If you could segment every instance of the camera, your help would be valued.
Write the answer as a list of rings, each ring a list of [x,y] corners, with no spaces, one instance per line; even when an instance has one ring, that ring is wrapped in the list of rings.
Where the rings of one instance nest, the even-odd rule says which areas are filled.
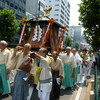
[[[34,59],[35,57],[35,53],[33,51],[30,55],[30,57]]]

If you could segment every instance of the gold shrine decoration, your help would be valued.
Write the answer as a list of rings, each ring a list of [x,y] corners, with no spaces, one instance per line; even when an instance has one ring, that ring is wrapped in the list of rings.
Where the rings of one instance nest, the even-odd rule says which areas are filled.
[[[52,7],[50,8],[49,9],[46,5],[46,9],[45,7],[44,12],[47,14],[49,14],[52,9]]]
[[[54,21],[54,19],[52,17],[49,21],[49,23],[44,37],[42,42],[41,47],[44,47],[45,44],[49,38],[50,34]]]
[[[24,41],[24,36],[25,38],[24,33],[27,21],[26,19],[22,19],[22,23],[23,29],[22,27],[21,35],[19,40],[19,44],[21,44],[22,40]]]
[[[61,27],[63,28],[61,35],[61,37],[59,45],[59,52],[63,51],[62,50],[62,45],[64,38],[64,34],[66,30],[66,26]]]

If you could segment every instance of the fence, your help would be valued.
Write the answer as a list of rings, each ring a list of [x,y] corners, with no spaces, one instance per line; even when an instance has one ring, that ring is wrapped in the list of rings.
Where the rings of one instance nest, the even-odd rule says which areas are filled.
[[[95,66],[95,77],[94,90],[95,96],[95,100],[100,100],[99,96],[99,92],[98,83],[98,75],[97,66]]]

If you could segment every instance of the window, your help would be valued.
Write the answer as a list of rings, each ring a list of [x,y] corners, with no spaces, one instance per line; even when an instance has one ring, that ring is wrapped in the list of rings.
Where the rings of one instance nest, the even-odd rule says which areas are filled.
[[[59,11],[59,9],[55,9],[55,11]]]
[[[59,14],[55,14],[54,16],[59,16]]]
[[[64,23],[60,18],[60,22],[63,24]]]
[[[59,6],[59,4],[57,4],[54,6]]]
[[[58,21],[58,19],[54,19],[57,21]]]

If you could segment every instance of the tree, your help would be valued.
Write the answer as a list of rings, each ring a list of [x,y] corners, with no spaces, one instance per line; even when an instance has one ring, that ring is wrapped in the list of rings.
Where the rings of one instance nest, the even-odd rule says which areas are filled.
[[[72,38],[70,36],[66,36],[64,42],[64,47],[71,46],[72,44]]]
[[[78,49],[79,49],[80,42],[79,44],[79,42],[75,42],[75,48]]]
[[[83,2],[79,4],[79,8],[80,6],[79,10],[80,14],[79,19],[81,22],[80,24],[84,27],[85,31],[84,29],[84,34],[86,39],[89,44],[91,44],[91,46],[95,49],[100,49],[100,0],[80,0]]]
[[[18,23],[17,22],[15,13],[11,10],[7,9],[4,9],[0,11],[0,40],[6,40],[8,42],[13,42],[14,40],[14,36],[17,34],[18,30]]]

